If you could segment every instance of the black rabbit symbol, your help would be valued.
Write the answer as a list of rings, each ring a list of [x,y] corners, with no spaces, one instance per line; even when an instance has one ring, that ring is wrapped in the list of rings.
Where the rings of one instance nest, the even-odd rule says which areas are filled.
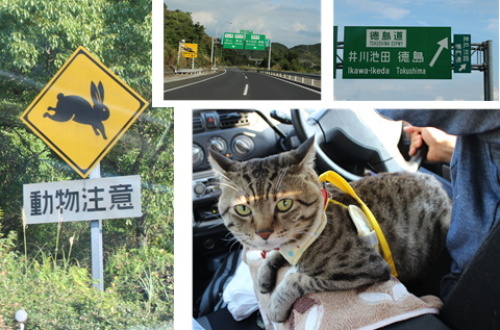
[[[104,88],[101,81],[97,87],[94,82],[91,82],[91,97],[94,104],[93,106],[82,97],[74,95],[65,96],[60,92],[57,97],[58,101],[56,107],[48,107],[47,111],[55,111],[55,114],[45,113],[44,116],[58,122],[64,122],[72,120],[78,123],[89,125],[94,129],[94,133],[98,136],[102,134],[103,139],[107,139],[102,121],[108,120],[110,112],[107,106],[103,104],[104,100]]]

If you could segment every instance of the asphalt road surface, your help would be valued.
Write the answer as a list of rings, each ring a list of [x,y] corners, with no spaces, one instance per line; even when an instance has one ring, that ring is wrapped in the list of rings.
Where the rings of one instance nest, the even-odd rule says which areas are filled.
[[[165,82],[164,87],[164,99],[167,100],[320,100],[321,96],[320,91],[277,78],[258,73],[242,71],[237,69],[229,69],[225,72],[178,81]]]

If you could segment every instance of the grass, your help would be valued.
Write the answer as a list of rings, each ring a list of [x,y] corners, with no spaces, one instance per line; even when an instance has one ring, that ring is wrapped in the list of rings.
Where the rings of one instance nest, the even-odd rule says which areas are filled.
[[[173,279],[172,274],[173,256],[164,250],[152,248],[132,250],[120,249],[108,257],[106,264],[105,275],[106,286],[104,292],[95,289],[88,269],[74,264],[69,259],[71,250],[63,260],[55,260],[52,255],[39,251],[36,258],[31,258],[16,251],[17,234],[13,231],[6,237],[0,237],[0,329],[19,328],[14,319],[15,312],[20,309],[26,310],[28,314],[27,329],[165,329],[171,328],[173,313]]]

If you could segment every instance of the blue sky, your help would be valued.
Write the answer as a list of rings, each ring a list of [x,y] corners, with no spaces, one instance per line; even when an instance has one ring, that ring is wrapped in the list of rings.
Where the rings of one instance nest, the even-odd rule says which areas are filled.
[[[207,34],[212,36],[216,34],[220,36],[224,32],[237,32],[241,29],[246,30],[252,30],[256,34],[265,34],[267,38],[285,45],[290,48],[302,44],[315,44],[321,42],[320,0],[255,0],[251,1],[233,0],[164,0],[169,10],[177,9],[192,13],[193,20],[203,25],[206,29]]]
[[[339,26],[339,41],[343,41],[343,26],[443,26],[452,28],[452,34],[471,34],[473,44],[493,39],[495,83],[496,90],[495,95],[498,101],[498,79],[499,63],[498,58],[499,26],[498,20],[499,14],[499,0],[374,0],[334,0],[334,25]],[[429,101],[442,100],[457,101],[464,100],[481,101],[483,97],[483,73],[475,70],[470,74],[453,74],[452,80],[363,80],[359,79],[347,80],[339,79],[342,73],[337,70],[337,78],[334,83],[334,95],[336,100],[404,100],[408,101],[421,100]],[[474,55],[473,63],[477,62]]]

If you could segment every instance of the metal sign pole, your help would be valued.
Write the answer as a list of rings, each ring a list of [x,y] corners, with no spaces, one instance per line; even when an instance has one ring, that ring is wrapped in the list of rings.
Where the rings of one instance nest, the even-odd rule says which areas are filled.
[[[492,41],[488,40],[483,43],[484,62],[485,68],[483,75],[484,81],[484,101],[494,101],[494,93],[493,70],[493,58]]]
[[[214,39],[216,38],[212,37],[211,48],[211,57],[210,61],[211,63],[211,67],[214,68]]]
[[[103,248],[102,225],[102,219],[90,220],[91,234],[91,249],[92,271],[92,276],[94,280],[94,286],[100,290],[100,291],[104,291],[104,280],[103,273],[104,269],[103,262]],[[101,178],[100,171],[100,163],[98,163],[94,169],[90,173],[89,178],[94,179]]]
[[[269,40],[269,47],[268,62],[268,68],[266,69],[270,70],[271,62],[271,54],[272,42],[273,41]]]
[[[179,70],[179,64],[181,52],[181,46],[183,42],[184,44],[184,40],[183,40],[179,42],[178,49],[177,59],[176,66],[176,71]]]

